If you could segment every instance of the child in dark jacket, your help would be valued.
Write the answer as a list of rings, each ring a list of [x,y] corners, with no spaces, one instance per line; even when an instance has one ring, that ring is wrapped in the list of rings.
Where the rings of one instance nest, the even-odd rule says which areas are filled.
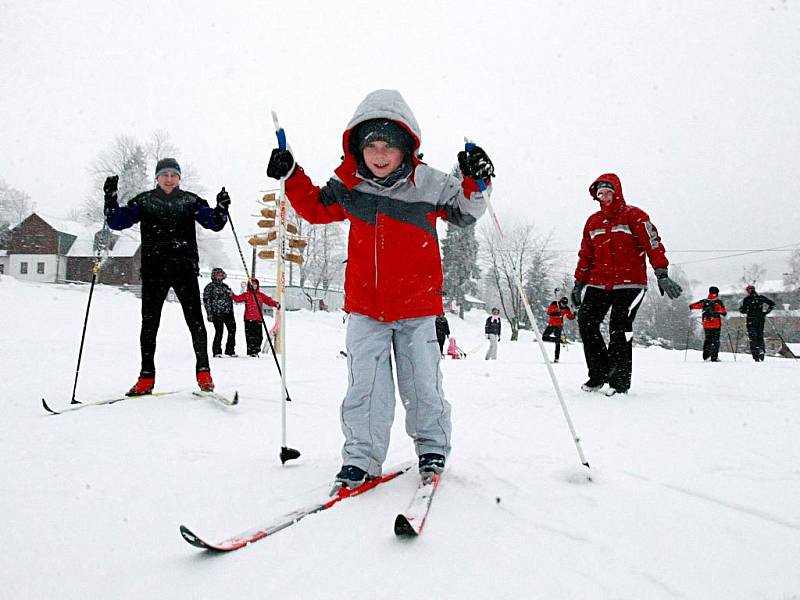
[[[238,303],[245,302],[244,325],[248,357],[258,357],[263,340],[262,323],[263,304],[280,309],[280,304],[272,298],[259,290],[259,279],[251,278],[247,288],[242,294],[231,294],[231,299]]]

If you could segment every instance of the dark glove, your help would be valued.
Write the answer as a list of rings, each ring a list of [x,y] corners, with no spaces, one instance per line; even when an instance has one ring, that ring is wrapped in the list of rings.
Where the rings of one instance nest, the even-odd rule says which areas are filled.
[[[220,192],[216,195],[217,207],[223,211],[227,212],[231,202],[230,196],[225,189],[225,187],[222,187]]]
[[[585,286],[585,283],[575,280],[571,294],[572,303],[578,308],[582,303],[582,290]]]
[[[666,268],[662,269],[655,269],[655,273],[659,290],[662,296],[665,294],[671,299],[675,299],[679,297],[683,291],[680,285],[673,280],[669,278],[668,273]]]
[[[471,151],[462,151],[458,153],[458,162],[460,170],[465,177],[469,177],[476,180],[482,180],[486,181],[495,176],[493,164],[483,149],[476,145]]]
[[[276,304],[275,308],[278,310],[280,310],[281,306],[280,302],[276,302]]]
[[[118,189],[118,183],[119,175],[114,175],[106,178],[103,187],[104,194],[107,196],[116,196]]]
[[[281,150],[278,148],[274,148],[271,154],[267,169],[267,174],[270,178],[277,179],[281,179],[288,176],[293,169],[295,163],[292,155],[289,150]]]
[[[766,305],[766,303],[763,307],[763,310],[764,314],[768,314],[773,310],[774,306]]]

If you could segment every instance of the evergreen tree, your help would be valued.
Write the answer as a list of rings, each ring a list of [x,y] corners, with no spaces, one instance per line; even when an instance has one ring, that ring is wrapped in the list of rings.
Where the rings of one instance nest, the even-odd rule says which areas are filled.
[[[475,224],[464,227],[459,227],[448,223],[446,237],[442,243],[443,267],[443,285],[446,298],[455,302],[459,312],[459,317],[464,318],[465,295],[469,294],[475,296],[479,293],[477,281],[480,277],[480,269],[478,265],[478,251],[479,247],[475,232]]]

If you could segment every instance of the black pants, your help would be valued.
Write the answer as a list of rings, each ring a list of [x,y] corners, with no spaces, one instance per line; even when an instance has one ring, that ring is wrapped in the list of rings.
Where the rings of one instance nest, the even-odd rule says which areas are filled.
[[[718,355],[720,347],[720,337],[721,329],[718,328],[714,329],[704,329],[705,334],[703,350],[703,360],[710,359],[714,361],[718,360]]]
[[[263,335],[262,322],[253,320],[245,320],[244,323],[247,348],[247,355],[260,354],[263,340]]]
[[[554,356],[555,360],[559,360],[562,334],[562,328],[555,326],[547,325],[543,333],[541,339],[544,341],[551,341],[555,342],[555,352]]]
[[[217,355],[222,354],[222,348],[221,343],[224,330],[227,327],[227,336],[225,350],[225,354],[230,355],[235,354],[235,342],[236,326],[234,312],[222,315],[217,315],[211,318],[215,330],[215,334],[212,343],[212,354]]]
[[[632,327],[638,309],[642,302],[646,290],[632,288],[609,290],[587,287],[578,314],[579,329],[583,342],[589,378],[595,382],[607,382],[618,391],[625,392],[630,388],[632,376]],[[609,322],[609,343],[607,347],[600,330],[600,326],[610,307],[611,311]]]
[[[444,353],[443,348],[446,337],[438,337],[437,335],[437,341],[440,348],[440,355]]]
[[[201,308],[201,299],[197,277],[191,269],[185,269],[142,275],[142,322],[140,338],[141,354],[141,376],[155,376],[154,358],[156,347],[156,338],[160,323],[162,308],[170,288],[174,290],[182,308],[185,320],[190,332],[196,360],[196,371],[209,371],[209,361],[207,351],[207,336]]]
[[[761,320],[747,321],[746,324],[747,333],[749,338],[750,348],[751,354],[756,361],[763,361],[765,354],[764,327],[764,319]]]

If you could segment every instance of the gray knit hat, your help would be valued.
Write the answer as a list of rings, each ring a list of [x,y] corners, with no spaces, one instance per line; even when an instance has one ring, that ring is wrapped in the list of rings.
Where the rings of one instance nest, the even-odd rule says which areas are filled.
[[[180,178],[181,174],[180,166],[176,159],[172,158],[164,158],[159,160],[156,166],[156,171],[155,175],[156,179],[162,174],[170,172],[176,173]]]
[[[413,149],[414,143],[410,135],[400,124],[388,119],[372,119],[363,122],[356,126],[352,134],[353,146],[353,150],[360,153],[370,142],[381,141],[400,149],[407,153]]]

